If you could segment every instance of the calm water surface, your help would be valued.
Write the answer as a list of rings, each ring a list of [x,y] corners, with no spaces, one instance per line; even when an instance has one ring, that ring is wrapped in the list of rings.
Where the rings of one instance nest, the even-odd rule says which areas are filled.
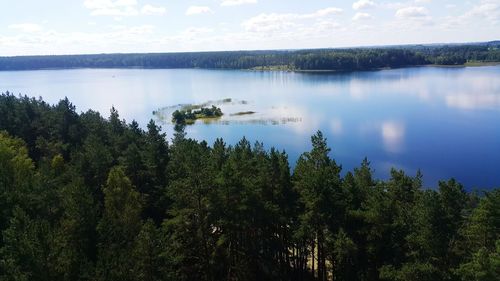
[[[211,143],[219,136],[232,145],[245,136],[253,142],[257,140],[264,142],[266,147],[274,146],[287,151],[293,164],[301,153],[310,149],[310,136],[318,130],[322,130],[332,148],[332,155],[346,172],[357,166],[365,156],[370,160],[378,178],[387,178],[390,167],[402,168],[413,175],[420,167],[424,175],[425,184],[432,187],[437,185],[437,180],[455,177],[469,189],[475,187],[486,188],[500,185],[500,66],[468,68],[446,68],[426,67],[340,74],[199,70],[86,69],[9,72],[0,72],[0,90],[40,97],[53,104],[66,96],[76,105],[79,112],[94,108],[107,117],[111,106],[115,106],[127,121],[134,119],[144,125],[151,119],[158,118],[151,113],[160,108],[181,103],[197,103],[228,98],[249,103],[221,106],[226,115],[218,124],[198,123],[187,128],[188,136]],[[255,115],[230,117],[228,113],[247,110],[256,111]],[[172,125],[164,122],[163,127],[171,138]]]

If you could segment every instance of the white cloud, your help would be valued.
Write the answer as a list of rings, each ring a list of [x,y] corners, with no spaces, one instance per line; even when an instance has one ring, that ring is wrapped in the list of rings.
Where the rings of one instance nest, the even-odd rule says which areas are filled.
[[[140,35],[149,34],[153,34],[155,29],[155,26],[151,25],[143,25],[139,26],[129,27],[124,27],[120,30],[126,33],[124,34],[135,34]]]
[[[492,40],[500,35],[498,26],[495,22],[499,23],[498,8],[500,1],[475,0],[468,4],[459,1],[433,2],[443,9],[434,11],[431,6],[411,11],[410,7],[426,7],[415,3],[416,0],[400,0],[399,4],[389,7],[387,3],[394,3],[398,1],[380,0],[371,0],[376,6],[374,10],[364,9],[345,11],[343,16],[336,16],[343,11],[334,7],[318,10],[304,10],[300,12],[282,13],[274,13],[262,7],[262,14],[257,13],[247,18],[240,19],[241,25],[235,26],[233,21],[224,25],[218,25],[218,21],[202,25],[208,29],[173,29],[167,27],[171,21],[162,23],[165,28],[140,26],[149,22],[147,18],[140,16],[152,9],[142,9],[150,3],[152,7],[161,6],[167,7],[167,13],[172,12],[166,1],[150,0],[77,0],[81,4],[82,12],[86,14],[112,14],[109,19],[121,18],[120,26],[108,27],[111,22],[89,17],[78,27],[70,28],[75,32],[51,31],[48,24],[36,21],[43,29],[37,27],[5,26],[4,31],[0,33],[0,55],[23,54],[56,54],[73,53],[194,51],[256,49],[303,48],[344,47],[370,45],[420,43],[474,41],[485,41]],[[172,22],[182,19],[189,5],[185,5],[180,12],[172,15]],[[377,10],[391,15],[384,19],[377,14]],[[124,15],[134,15],[139,17],[130,22]],[[445,8],[447,3],[456,5],[456,9],[450,10]],[[369,17],[365,14],[373,16],[378,20],[361,20]],[[371,5],[361,1],[357,2],[365,8]],[[215,11],[214,6],[197,2],[199,6],[209,6]],[[208,1],[220,5],[223,0]],[[253,8],[258,7],[249,5],[242,7]],[[351,0],[348,5],[352,4],[358,0]],[[133,23],[139,26],[129,27]],[[431,15],[436,18],[432,22]],[[28,33],[21,31],[33,31]]]
[[[12,49],[11,55],[28,54],[55,54],[86,53],[92,52],[96,53],[109,52],[122,52],[141,45],[150,44],[155,39],[154,34],[155,27],[150,25],[128,26],[113,26],[106,30],[99,32],[60,32],[51,30],[34,33],[24,34],[19,34],[15,36],[4,37],[0,36],[0,50]],[[139,48],[134,51],[140,51]]]
[[[142,7],[141,12],[144,15],[162,15],[166,13],[166,8],[164,7],[158,7],[147,4]]]
[[[186,11],[185,15],[196,15],[200,14],[213,13],[213,11],[211,8],[204,6],[190,6]]]
[[[410,3],[406,2],[407,3],[397,2],[382,2],[380,6],[386,9],[390,9],[395,10],[403,8],[409,6],[407,5],[411,5],[411,1]]]
[[[127,16],[136,15],[139,13],[136,8],[137,4],[136,0],[85,0],[83,4],[86,8],[91,10],[91,15],[96,16],[107,16],[105,15],[114,16]]]
[[[428,18],[429,16],[429,11],[424,7],[411,6],[409,7],[402,8],[396,11],[396,17],[402,19],[417,19]]]
[[[218,38],[218,42],[222,41],[228,44],[234,44],[234,42],[248,46],[253,46],[248,48],[257,48],[259,49],[270,48],[274,45],[284,48],[287,46],[296,46],[299,41],[301,48],[308,48],[318,45],[316,42],[338,38],[346,29],[345,25],[340,24],[336,15],[342,13],[342,9],[331,7],[330,8],[322,9],[309,13],[299,14],[301,13],[274,13],[266,14],[264,13],[246,20],[241,24],[245,31],[238,34],[232,34],[227,36],[223,35],[224,38]],[[306,46],[304,42],[308,42]]]
[[[500,22],[500,2],[497,0],[484,0],[478,5],[474,6],[472,10],[465,15],[467,17],[481,19],[481,18],[486,19],[490,21],[495,24],[496,24]]]
[[[257,0],[224,0],[221,2],[221,6],[237,6],[247,4],[254,4],[258,2]]]
[[[414,2],[417,4],[423,4],[430,3],[433,1],[431,0],[415,0]]]
[[[356,13],[353,17],[352,20],[356,21],[370,19],[374,18],[369,14],[367,13],[361,13],[360,12]]]
[[[374,30],[375,28],[374,26],[370,25],[360,25],[355,28],[359,31],[365,31]]]
[[[180,37],[182,37],[189,40],[190,39],[198,37],[201,35],[214,32],[213,31],[213,29],[204,27],[190,27],[181,32]]]
[[[370,0],[360,0],[352,4],[352,8],[355,10],[358,10],[372,8],[376,6],[376,3]]]
[[[339,14],[343,12],[343,10],[339,8],[333,7],[328,7],[330,8],[321,9],[312,14],[309,14],[309,17],[322,17],[334,14]]]
[[[138,4],[137,0],[85,0],[84,5],[87,9],[91,10],[91,16],[112,16],[116,17],[144,15],[161,15],[166,12],[166,8],[154,6],[149,4],[144,5],[141,9],[138,8]]]
[[[124,25],[120,25],[114,24],[112,25],[108,25],[109,28],[113,30],[121,30],[126,28],[128,27]]]
[[[84,6],[89,9],[109,9],[123,7],[133,6],[137,5],[137,1],[135,0],[85,0],[84,2]]]
[[[269,14],[261,14],[245,21],[242,24],[246,31],[255,32],[263,32],[276,31],[283,30],[289,28],[293,28],[297,26],[295,22],[299,15],[295,14],[282,14],[273,13]]]
[[[338,22],[330,20],[321,20],[314,24],[311,28],[308,29],[306,28],[302,30],[311,30],[311,33],[313,36],[315,31],[317,33],[322,32],[326,32],[340,28],[341,26]]]
[[[465,27],[469,27],[474,26],[474,28],[488,26],[494,26],[500,24],[500,3],[494,1],[488,0],[484,0],[474,6],[467,12],[459,16],[445,16],[442,22],[441,26],[446,29],[462,29]],[[456,6],[450,8],[456,8]],[[491,36],[492,38],[496,36]]]
[[[32,23],[22,23],[20,24],[12,24],[8,26],[11,29],[13,29],[21,32],[32,33],[41,31],[43,29],[40,25]]]
[[[121,9],[117,8],[96,9],[91,12],[91,15],[94,16],[134,16],[139,14],[138,10],[134,8],[130,7],[126,7]]]
[[[295,28],[303,26],[302,21],[307,20],[311,20],[313,19],[317,21],[317,23],[323,23],[323,27],[325,22],[325,21],[321,19],[329,16],[342,13],[342,9],[334,7],[328,7],[330,8],[320,9],[313,13],[303,14],[297,14],[293,13],[281,14],[276,13],[266,14],[264,13],[249,19],[243,22],[242,25],[247,31],[254,32],[258,32],[281,31],[288,29]]]

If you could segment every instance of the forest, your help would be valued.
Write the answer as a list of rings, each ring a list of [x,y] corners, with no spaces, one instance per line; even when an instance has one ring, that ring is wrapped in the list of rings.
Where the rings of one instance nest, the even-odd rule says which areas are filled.
[[[273,148],[266,150],[260,141],[253,144],[244,138],[236,144],[228,144],[219,138],[212,144],[191,139],[181,130],[167,137],[153,120],[143,127],[134,121],[127,123],[113,107],[107,117],[91,110],[79,113],[67,98],[53,105],[39,99],[3,93],[0,100],[0,281],[115,280],[246,280],[433,281],[440,280],[487,281],[500,280],[500,189],[478,192],[468,191],[454,179],[442,180],[436,188],[424,188],[421,173],[409,175],[400,170],[392,170],[387,180],[375,179],[368,159],[360,159],[360,166],[347,172],[332,157],[334,151],[320,131],[311,137],[311,149],[300,156],[296,163],[289,162],[286,152]]]
[[[477,63],[500,62],[500,40],[482,43],[431,45],[418,45],[333,49],[291,50],[259,51],[237,51],[215,52],[180,53],[117,54],[73,55],[0,57],[0,70],[24,70],[47,69],[76,68],[156,68],[164,69],[175,68],[232,69],[280,70],[303,71],[350,71],[425,65],[463,65],[467,63]]]

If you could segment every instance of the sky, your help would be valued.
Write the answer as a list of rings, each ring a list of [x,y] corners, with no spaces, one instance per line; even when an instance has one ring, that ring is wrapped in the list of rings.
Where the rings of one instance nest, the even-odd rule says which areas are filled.
[[[394,1],[370,0],[125,0],[0,0],[0,10],[4,12],[0,18],[0,56],[105,53],[158,52],[240,50],[323,48],[428,43],[450,43],[500,40],[500,0],[422,0]]]

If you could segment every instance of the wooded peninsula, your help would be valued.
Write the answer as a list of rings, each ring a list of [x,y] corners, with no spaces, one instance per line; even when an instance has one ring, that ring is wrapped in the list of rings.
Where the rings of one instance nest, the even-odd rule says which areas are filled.
[[[26,70],[49,69],[84,68],[151,68],[155,69],[184,68],[225,69],[271,70],[294,71],[350,71],[428,65],[474,65],[500,62],[500,40],[481,43],[417,45],[331,49],[293,50],[253,51],[198,52],[186,53],[156,53],[134,54],[105,54],[83,55],[37,56],[0,57],[0,70]]]
[[[358,168],[346,172],[331,156],[331,151],[321,131],[311,137],[311,150],[303,153],[291,169],[286,152],[273,148],[266,150],[261,142],[252,144],[245,138],[231,146],[219,138],[212,144],[191,139],[180,129],[169,142],[161,128],[151,120],[144,130],[137,122],[126,123],[113,108],[107,118],[92,110],[79,114],[67,98],[52,106],[42,100],[4,93],[0,100],[0,280],[52,281],[63,280],[133,281],[138,280],[252,280],[431,281],[440,280],[487,281],[500,280],[500,188],[485,192],[468,192],[454,178],[441,181],[436,189],[423,188],[421,172],[413,176],[393,168],[387,180],[375,179],[368,159],[361,160]],[[387,57],[392,53],[415,58],[411,50],[387,51]],[[345,51],[345,57],[372,51]]]

